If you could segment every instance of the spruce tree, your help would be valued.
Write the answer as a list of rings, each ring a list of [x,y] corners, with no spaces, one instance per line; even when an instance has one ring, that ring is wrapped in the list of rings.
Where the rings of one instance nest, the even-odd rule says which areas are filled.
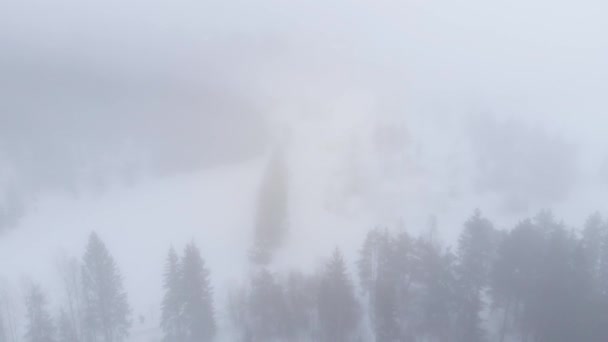
[[[467,342],[477,342],[486,340],[485,332],[482,326],[481,312],[484,308],[483,292],[486,288],[491,264],[493,259],[495,239],[496,235],[493,226],[490,221],[482,217],[480,211],[476,210],[473,216],[466,222],[458,243],[458,264],[456,270],[458,284],[458,307],[456,341]]]
[[[52,319],[47,308],[47,301],[46,297],[38,285],[32,284],[27,291],[26,300],[26,316],[27,320],[26,325],[25,342],[55,342],[55,330]]]
[[[163,341],[168,342],[179,342],[184,340],[184,324],[183,320],[184,296],[182,282],[182,272],[178,257],[174,249],[171,248],[167,257],[164,276],[164,283],[163,285],[165,293],[162,303],[161,324],[164,334]]]
[[[251,289],[249,295],[248,315],[250,319],[252,341],[269,341],[285,339],[286,333],[286,312],[285,293],[282,285],[271,272],[264,268],[254,275],[251,282]]]
[[[419,239],[415,245],[413,266],[414,270],[413,298],[410,302],[411,318],[410,324],[418,337],[432,341],[452,341],[451,337],[453,321],[455,283],[454,266],[455,257],[449,250],[445,251],[436,243],[427,239]]]
[[[399,298],[406,295],[408,278],[407,261],[408,238],[403,234],[397,241],[393,238],[387,229],[375,229],[368,234],[364,244],[358,264],[359,275],[363,291],[368,296],[370,316],[376,341],[390,341],[399,339],[403,332],[400,315],[406,312],[399,306],[406,298]],[[405,259],[398,259],[398,256]]]
[[[320,340],[330,342],[343,342],[352,341],[359,321],[359,307],[356,299],[351,281],[347,274],[346,267],[343,257],[340,251],[336,248],[331,259],[325,268],[320,285],[318,299],[318,314],[320,330]]]
[[[131,312],[123,286],[121,276],[114,260],[104,244],[96,234],[92,232],[83,259],[82,279],[83,283],[83,293],[85,305],[85,338],[87,342],[118,342],[123,341],[128,337],[131,324],[130,318]]]
[[[201,256],[198,248],[192,241],[185,249],[182,264],[182,286],[184,299],[183,306],[184,329],[185,335],[183,342],[201,342],[210,341],[214,338],[216,330],[216,324],[214,314],[212,296],[212,291],[209,278],[209,273]]]

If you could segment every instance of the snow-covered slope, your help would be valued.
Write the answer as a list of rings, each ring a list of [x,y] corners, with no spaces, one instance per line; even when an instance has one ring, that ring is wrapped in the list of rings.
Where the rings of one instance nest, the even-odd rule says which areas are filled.
[[[0,274],[13,302],[20,304],[23,294],[19,291],[24,277],[41,283],[49,292],[54,309],[63,301],[57,266],[58,260],[65,255],[81,257],[90,231],[96,231],[104,241],[120,267],[134,312],[134,338],[140,334],[147,335],[156,328],[161,294],[161,279],[166,254],[171,245],[179,250],[192,239],[198,244],[212,274],[212,282],[216,291],[216,300],[221,309],[223,292],[228,284],[247,274],[247,253],[249,246],[254,199],[257,190],[263,159],[245,164],[215,168],[206,171],[146,182],[127,188],[112,189],[95,198],[75,198],[46,196],[38,202],[37,209],[28,215],[17,229],[0,239]],[[140,314],[146,319],[144,325],[139,322]],[[23,317],[20,311],[16,317]]]

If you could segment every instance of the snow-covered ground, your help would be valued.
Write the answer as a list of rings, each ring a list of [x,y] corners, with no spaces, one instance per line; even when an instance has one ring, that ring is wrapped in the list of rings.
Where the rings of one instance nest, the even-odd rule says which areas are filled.
[[[58,262],[64,255],[81,257],[90,231],[96,231],[105,242],[120,268],[134,313],[133,337],[140,335],[147,336],[157,328],[164,261],[170,245],[179,250],[192,239],[198,244],[212,274],[212,282],[216,292],[216,301],[220,310],[223,303],[222,296],[227,285],[247,274],[247,255],[252,227],[253,204],[263,163],[261,159],[246,164],[214,168],[201,172],[148,181],[126,188],[114,188],[94,198],[76,198],[48,195],[39,199],[35,210],[23,219],[19,227],[0,239],[0,273],[13,301],[19,305],[23,296],[20,290],[24,277],[40,283],[49,291],[53,309],[63,302],[61,283],[58,272]],[[145,323],[140,324],[139,315],[145,319]],[[16,317],[23,317],[21,310]]]

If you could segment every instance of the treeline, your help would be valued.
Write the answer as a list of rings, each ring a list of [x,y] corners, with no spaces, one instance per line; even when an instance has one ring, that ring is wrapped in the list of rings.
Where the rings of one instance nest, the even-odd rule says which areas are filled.
[[[608,223],[597,214],[591,216],[582,229],[569,229],[546,211],[507,230],[499,230],[477,210],[465,223],[455,248],[444,247],[431,234],[415,237],[406,232],[380,228],[370,231],[363,242],[356,262],[349,266],[338,248],[315,273],[306,274],[296,271],[274,272],[267,266],[255,265],[245,283],[229,292],[226,303],[214,303],[209,271],[195,243],[188,244],[181,255],[171,248],[165,263],[160,325],[162,342],[201,342],[214,340],[219,332],[218,312],[222,312],[223,323],[232,333],[230,340],[250,342],[263,341],[319,341],[323,342],[370,341],[386,342],[399,341],[452,342],[513,341],[541,342],[608,341]],[[69,299],[56,317],[50,313],[44,292],[38,285],[32,285],[26,290],[26,334],[11,338],[0,316],[0,341],[57,342],[118,342],[128,340],[132,317],[120,274],[114,261],[98,236],[92,233],[83,259],[69,264],[62,273]]]

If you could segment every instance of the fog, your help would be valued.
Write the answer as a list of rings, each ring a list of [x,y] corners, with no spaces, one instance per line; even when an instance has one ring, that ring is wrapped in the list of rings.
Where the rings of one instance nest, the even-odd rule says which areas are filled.
[[[0,5],[0,302],[0,341],[66,341],[59,336],[44,340],[25,334],[38,291],[45,297],[55,331],[73,328],[75,341],[201,341],[211,340],[286,341],[477,341],[463,329],[474,324],[457,320],[468,307],[455,299],[443,322],[419,320],[421,294],[393,300],[410,304],[397,308],[400,336],[391,336],[375,307],[387,290],[371,290],[365,286],[365,241],[396,240],[404,232],[414,241],[412,260],[424,260],[426,242],[442,261],[453,257],[454,288],[462,289],[465,283],[467,232],[492,231],[471,243],[493,244],[482,258],[489,264],[487,282],[477,284],[479,329],[487,341],[538,341],[603,340],[602,320],[581,326],[544,318],[534,306],[500,286],[511,280],[498,277],[503,255],[525,254],[532,242],[517,239],[522,220],[530,219],[535,230],[564,232],[538,249],[553,251],[552,241],[575,254],[581,248],[588,264],[573,269],[593,275],[586,283],[605,301],[601,253],[606,228],[603,220],[595,227],[588,218],[594,211],[606,215],[605,193],[608,188],[608,137],[605,133],[608,83],[607,4],[597,0],[567,1],[360,1],[148,1],[4,0]],[[323,291],[324,265],[339,265],[342,253],[360,316],[348,331],[347,322],[328,323],[337,313],[317,308],[307,329],[268,319],[266,331],[250,321],[245,303],[255,302],[255,281],[271,277],[289,298],[287,274],[297,269],[325,301],[339,300]],[[167,250],[172,246],[177,252],[181,270],[200,253],[209,276],[215,321],[212,335],[168,335],[163,285]],[[117,324],[97,337],[89,316],[75,309],[81,281],[69,288],[65,278],[86,278],[87,260],[98,240],[107,245],[120,274],[131,311],[128,329]],[[518,326],[518,308],[538,313]],[[435,288],[412,275],[414,290]],[[559,284],[555,275],[534,284]],[[275,324],[291,327],[280,333],[267,327]],[[597,307],[592,316],[603,317],[608,309]],[[564,309],[569,323],[576,313]],[[70,317],[61,325],[60,310]],[[549,327],[568,326],[559,334]],[[535,259],[559,258],[551,253]],[[560,298],[575,297],[556,290]],[[76,271],[65,271],[73,260]]]

